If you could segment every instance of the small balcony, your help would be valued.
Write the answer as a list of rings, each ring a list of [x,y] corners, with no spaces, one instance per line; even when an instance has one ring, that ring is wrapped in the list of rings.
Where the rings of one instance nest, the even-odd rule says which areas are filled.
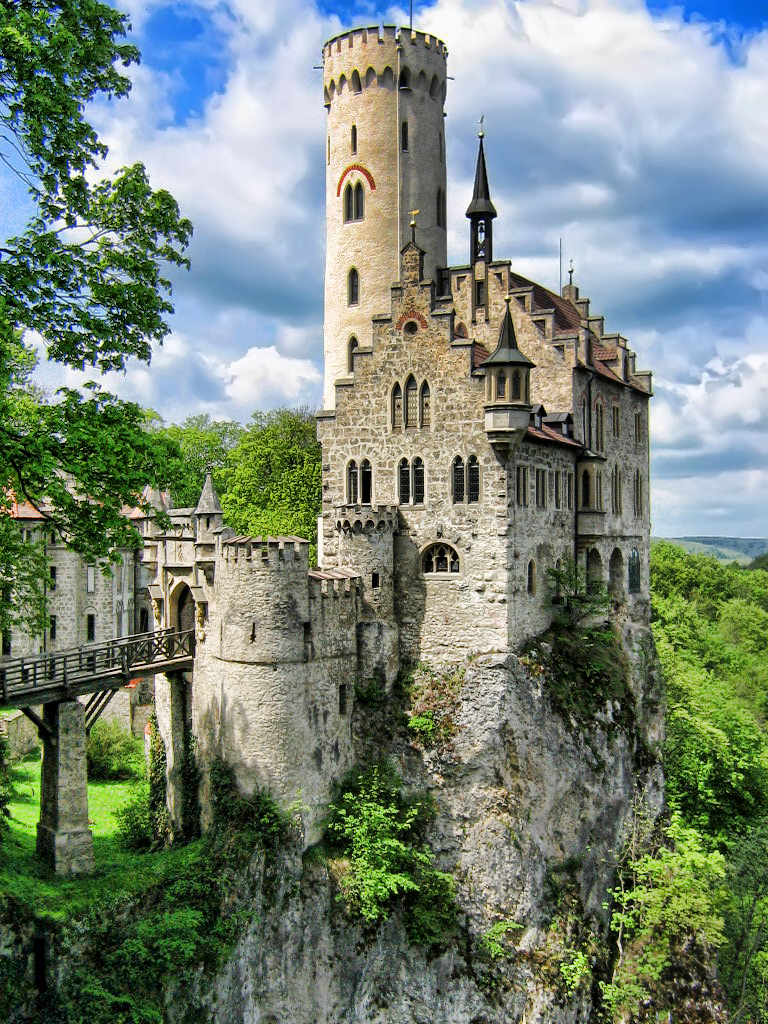
[[[579,509],[577,517],[577,527],[578,537],[583,539],[592,538],[600,538],[605,536],[607,532],[607,516],[605,510],[587,509]]]

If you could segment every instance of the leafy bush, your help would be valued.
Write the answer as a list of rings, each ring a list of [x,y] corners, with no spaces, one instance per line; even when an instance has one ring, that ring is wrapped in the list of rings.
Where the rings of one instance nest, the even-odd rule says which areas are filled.
[[[605,614],[610,604],[610,596],[604,583],[600,580],[590,577],[586,569],[571,558],[564,558],[560,569],[554,568],[547,568],[550,602],[553,607],[553,620],[558,626],[574,627],[596,616]]]
[[[156,837],[154,817],[150,805],[148,783],[141,783],[137,787],[133,795],[128,802],[115,813],[119,833],[125,848],[136,851],[148,850],[156,846]]]
[[[10,816],[10,811],[8,805],[10,802],[12,794],[8,766],[9,749],[7,741],[4,736],[0,735],[0,840],[8,828],[7,820]]]
[[[413,670],[408,688],[411,706],[408,712],[408,727],[415,732],[423,745],[428,748],[444,745],[459,731],[453,717],[459,705],[464,675],[464,668],[442,671],[436,670],[420,662]]]
[[[349,866],[342,878],[341,885],[348,908],[369,923],[376,924],[389,917],[399,900],[404,909],[405,923],[410,940],[417,944],[435,945],[445,941],[455,925],[454,883],[451,876],[433,869],[433,855],[426,848],[415,844],[414,829],[426,811],[423,803],[408,803],[403,799],[400,780],[393,768],[386,764],[372,766],[368,771],[352,780],[332,809],[329,831],[349,858]]]
[[[89,780],[112,781],[141,777],[145,770],[142,739],[133,736],[115,720],[97,721],[91,731],[86,747],[87,761],[87,772]]]

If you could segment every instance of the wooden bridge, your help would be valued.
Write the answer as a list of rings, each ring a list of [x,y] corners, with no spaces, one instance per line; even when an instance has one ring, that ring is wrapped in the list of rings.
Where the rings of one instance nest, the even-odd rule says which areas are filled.
[[[63,700],[91,693],[116,689],[128,683],[131,676],[151,674],[160,672],[191,670],[194,657],[194,630],[179,632],[170,629],[114,639],[101,643],[27,657],[3,660],[0,664],[0,708],[25,707]]]
[[[0,661],[0,707],[18,707],[35,723],[43,741],[43,762],[41,778],[41,816],[37,831],[37,851],[59,874],[86,873],[93,868],[92,839],[88,819],[85,745],[87,733],[115,694],[135,676],[169,672],[176,673],[192,670],[195,650],[194,629],[181,632],[168,629],[65,650]],[[42,718],[33,708],[41,705],[43,709]],[[85,703],[77,699],[88,695]]]

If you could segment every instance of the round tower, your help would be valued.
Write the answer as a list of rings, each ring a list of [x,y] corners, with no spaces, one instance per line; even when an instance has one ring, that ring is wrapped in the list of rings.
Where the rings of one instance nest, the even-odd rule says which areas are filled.
[[[400,278],[400,250],[409,240],[412,211],[417,210],[417,242],[424,251],[424,277],[436,279],[436,270],[447,265],[444,110],[447,76],[447,50],[441,41],[424,33],[387,26],[351,30],[328,41],[323,47],[324,101],[328,114],[326,149],[326,251],[324,341],[325,367],[324,408],[335,408],[334,381],[352,371],[352,349],[371,344],[371,316],[390,311],[390,286]]]

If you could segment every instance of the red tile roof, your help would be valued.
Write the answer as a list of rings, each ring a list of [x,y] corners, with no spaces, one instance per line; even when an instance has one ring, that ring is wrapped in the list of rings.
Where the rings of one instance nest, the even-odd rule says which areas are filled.
[[[488,358],[490,353],[488,351],[481,343],[476,343],[473,348],[473,369],[476,368],[480,365]]]
[[[533,426],[528,426],[526,437],[531,439],[553,443],[558,443],[563,444],[571,448],[581,449],[583,446],[578,442],[571,438],[566,437],[560,433],[543,424],[541,429]]]
[[[531,281],[518,274],[511,272],[510,277],[512,288],[533,288],[533,313],[554,309],[554,334],[570,334],[577,330],[581,324],[581,319],[579,311],[572,303],[541,285]]]

